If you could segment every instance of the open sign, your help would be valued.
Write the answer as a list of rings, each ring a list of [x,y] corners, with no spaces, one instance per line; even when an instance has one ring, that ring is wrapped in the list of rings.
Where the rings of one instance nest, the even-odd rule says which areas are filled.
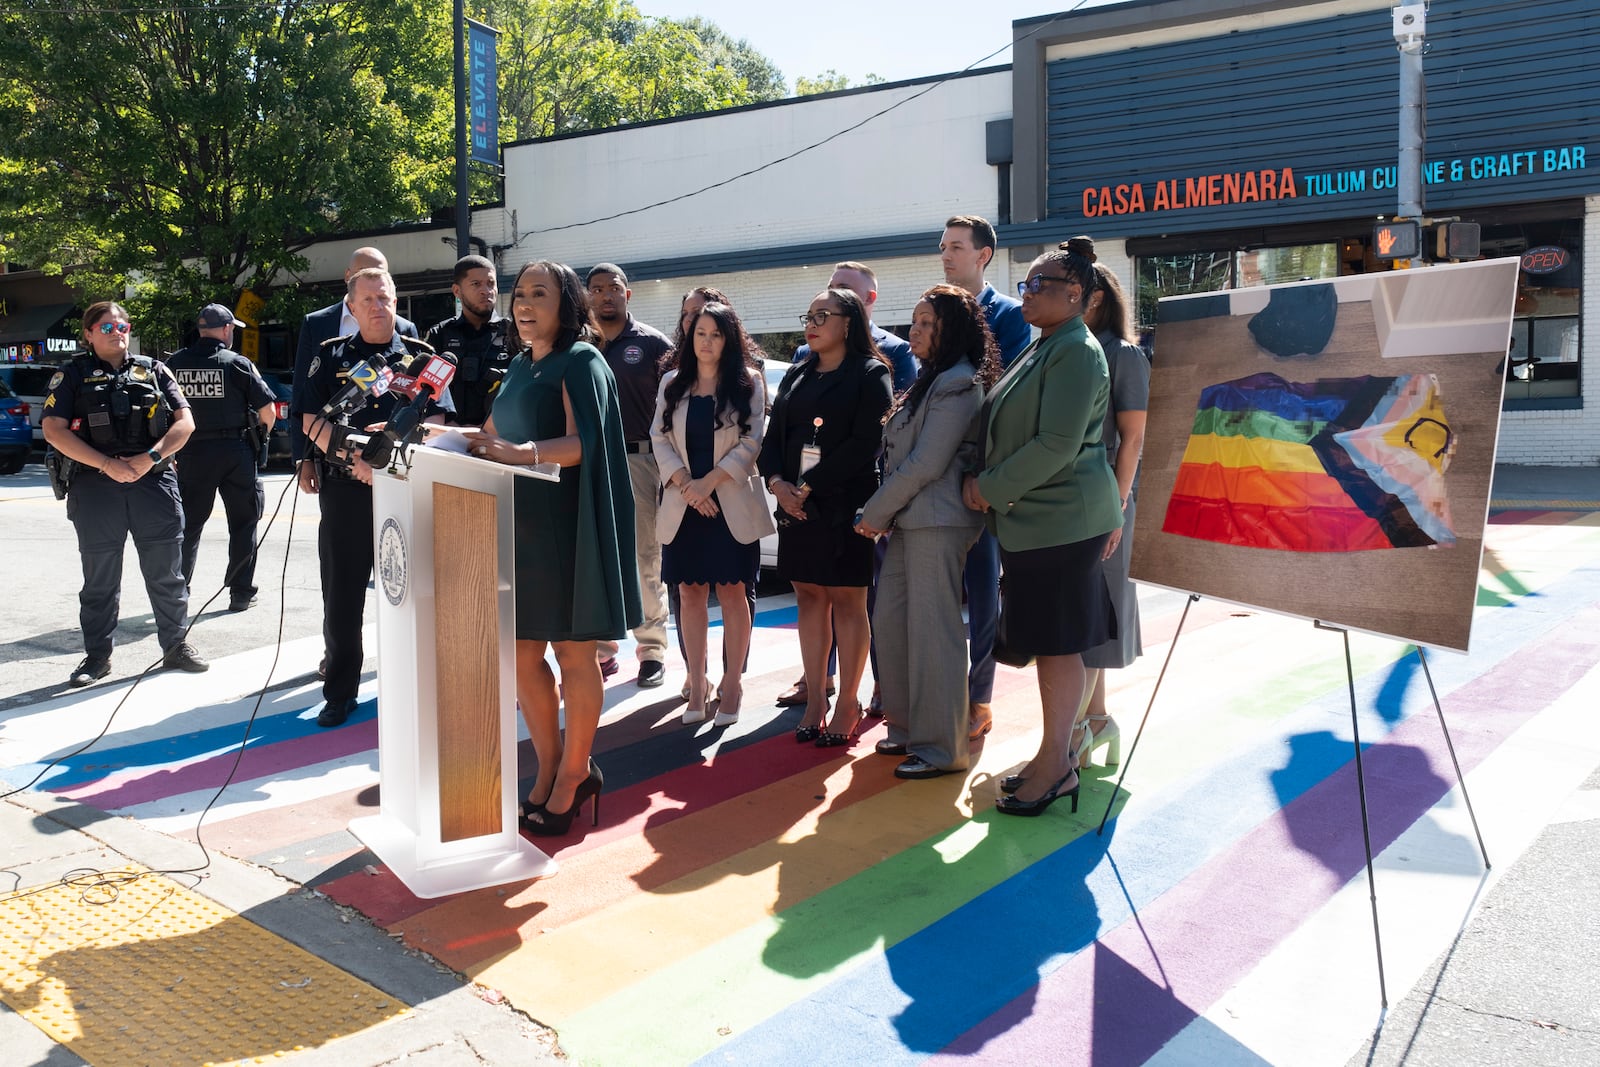
[[[1522,255],[1520,263],[1521,270],[1534,275],[1552,274],[1566,267],[1570,258],[1567,249],[1557,246],[1540,246],[1527,251]]]

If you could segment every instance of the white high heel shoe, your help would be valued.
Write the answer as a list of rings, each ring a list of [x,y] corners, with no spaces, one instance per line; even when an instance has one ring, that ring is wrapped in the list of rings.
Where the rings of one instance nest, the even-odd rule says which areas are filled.
[[[1095,750],[1104,745],[1107,749],[1105,756],[1104,765],[1112,768],[1120,763],[1121,747],[1121,736],[1119,724],[1108,715],[1090,715],[1086,717],[1085,739],[1080,751],[1080,766],[1085,766]]]

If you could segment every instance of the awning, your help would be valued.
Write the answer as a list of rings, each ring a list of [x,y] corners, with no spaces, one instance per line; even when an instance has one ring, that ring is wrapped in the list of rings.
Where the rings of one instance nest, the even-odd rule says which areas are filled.
[[[66,303],[21,310],[7,316],[0,316],[0,345],[6,345],[41,341],[47,337],[55,326],[74,308],[74,304]]]

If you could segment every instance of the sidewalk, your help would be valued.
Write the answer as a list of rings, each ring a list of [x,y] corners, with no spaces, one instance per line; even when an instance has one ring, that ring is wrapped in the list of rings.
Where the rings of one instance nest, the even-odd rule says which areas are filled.
[[[413,899],[341,827],[370,800],[370,709],[345,729],[264,736],[268,753],[319,751],[268,775],[247,763],[205,829],[209,868],[169,880],[381,991],[371,1026],[318,1029],[318,1012],[363,994],[274,979],[253,996],[268,1015],[290,1003],[306,1048],[281,1057],[294,1065],[521,1065],[562,1059],[612,1064],[889,1062],[1251,1064],[1590,1064],[1600,1062],[1600,728],[1595,725],[1600,578],[1594,565],[1600,470],[1500,467],[1490,505],[1518,523],[1497,529],[1501,570],[1479,580],[1505,607],[1484,607],[1473,656],[1430,659],[1494,868],[1484,876],[1431,708],[1387,706],[1409,679],[1392,648],[1357,642],[1358,687],[1373,707],[1367,765],[1390,1008],[1374,1040],[1378,995],[1360,833],[1349,824],[1349,710],[1343,676],[1284,621],[1216,607],[1191,622],[1165,688],[1105,838],[1093,833],[1116,775],[1100,769],[1085,783],[1082,812],[1028,820],[989,819],[994,779],[1026,752],[1038,715],[1028,676],[1007,674],[996,694],[997,726],[968,782],[899,783],[870,748],[878,733],[826,762],[788,740],[794,717],[766,706],[795,672],[784,620],[769,618],[752,665],[744,723],[726,732],[681,727],[671,692],[638,693],[626,677],[611,685],[600,746],[608,780],[605,823],[559,846],[562,873],[546,881],[430,902]],[[215,758],[214,726],[239,716],[227,703],[163,708],[109,736],[66,780],[0,802],[0,894],[47,885],[76,868],[182,870],[202,862],[188,824],[210,791],[184,778],[188,761]],[[188,966],[159,976],[126,946],[52,960],[84,1010],[143,988],[156,1009],[196,987],[234,993],[254,972],[191,941]],[[76,704],[53,697],[0,712],[4,761],[31,776],[27,745],[57,752],[110,695],[97,687]],[[1183,599],[1167,592],[1148,598],[1145,658],[1115,693],[1128,747]],[[0,1006],[0,1061],[19,1064],[83,1064],[70,1012],[53,1035]],[[291,724],[308,687],[288,685],[266,711]],[[96,1058],[93,1063],[188,1063],[176,1018],[171,1058]],[[1254,677],[1240,651],[1283,658],[1283,674]],[[47,709],[32,741],[19,723],[35,707]],[[271,1053],[238,1044],[238,1059]]]

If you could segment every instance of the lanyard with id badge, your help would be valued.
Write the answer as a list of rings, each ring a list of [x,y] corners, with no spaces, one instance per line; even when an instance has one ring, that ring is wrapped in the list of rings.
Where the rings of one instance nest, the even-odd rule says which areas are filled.
[[[813,421],[813,432],[811,442],[802,446],[798,474],[798,478],[803,480],[804,476],[820,462],[822,457],[821,447],[816,443],[816,436],[825,421],[820,417],[815,417]]]

